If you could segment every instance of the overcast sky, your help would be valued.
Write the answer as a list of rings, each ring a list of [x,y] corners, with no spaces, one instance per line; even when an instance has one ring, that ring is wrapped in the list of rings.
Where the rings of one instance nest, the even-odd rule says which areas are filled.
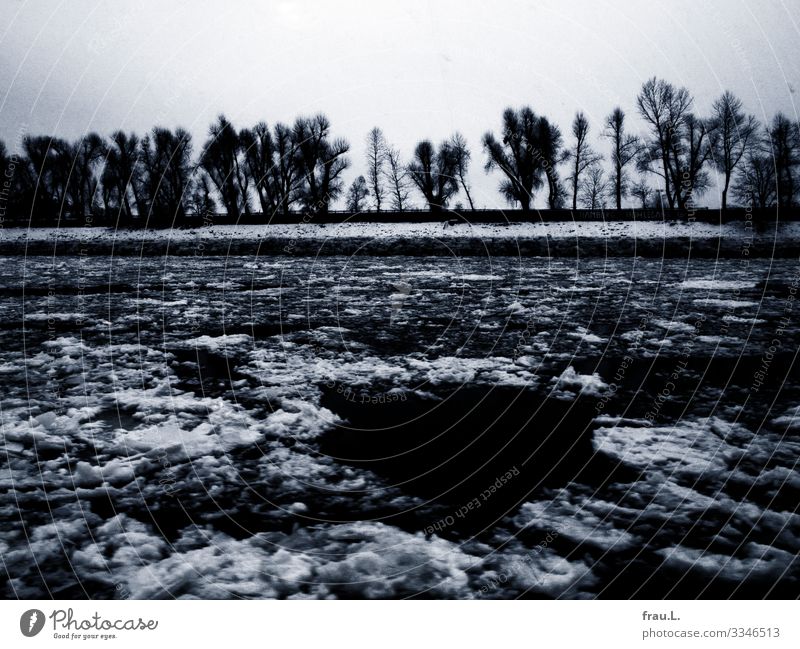
[[[198,149],[214,116],[223,111],[238,128],[262,120],[291,122],[296,115],[326,111],[336,134],[350,140],[352,165],[347,180],[362,172],[366,131],[378,124],[407,157],[419,138],[439,140],[460,129],[472,147],[474,197],[478,206],[504,206],[495,190],[500,178],[484,174],[480,137],[487,129],[498,130],[502,109],[527,104],[557,122],[566,134],[576,109],[586,112],[597,136],[602,118],[618,103],[634,118],[634,98],[643,81],[654,74],[691,89],[697,114],[706,114],[714,98],[727,88],[742,98],[748,110],[764,121],[780,109],[797,119],[800,82],[800,0],[538,0],[518,2],[406,0],[402,2],[308,0],[304,1],[222,2],[151,0],[133,2],[0,0],[0,136],[13,151],[23,131],[74,138],[89,130],[107,134],[118,128],[143,132],[155,124],[185,127],[193,133]],[[605,153],[608,144],[598,140],[597,147]],[[717,203],[711,194],[703,202]]]

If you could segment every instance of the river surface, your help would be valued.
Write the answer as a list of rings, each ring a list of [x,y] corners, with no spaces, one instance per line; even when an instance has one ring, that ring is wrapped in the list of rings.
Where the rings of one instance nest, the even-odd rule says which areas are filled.
[[[245,598],[796,597],[800,594],[800,471],[800,384],[797,370],[800,263],[790,259],[667,260],[634,258],[577,259],[450,257],[62,257],[0,257],[0,558],[0,589],[5,597],[126,598]]]

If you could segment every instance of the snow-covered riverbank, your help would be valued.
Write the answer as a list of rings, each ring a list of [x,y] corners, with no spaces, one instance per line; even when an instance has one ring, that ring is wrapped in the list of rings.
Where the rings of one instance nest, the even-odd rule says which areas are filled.
[[[214,226],[193,229],[119,230],[108,228],[8,228],[0,231],[0,254],[5,255],[163,255],[335,255],[340,254],[473,256],[498,255],[587,257],[591,256],[698,257],[740,257],[745,246],[750,257],[792,257],[800,254],[800,223],[764,224],[757,229],[738,222],[718,225],[703,223],[647,222],[579,222],[457,225],[449,226],[438,223],[407,223],[385,224],[372,223]]]

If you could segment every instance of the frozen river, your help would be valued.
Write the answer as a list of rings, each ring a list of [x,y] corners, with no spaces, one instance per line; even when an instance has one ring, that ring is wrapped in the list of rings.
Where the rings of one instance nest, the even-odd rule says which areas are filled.
[[[684,597],[796,597],[800,592],[800,471],[800,385],[797,368],[800,267],[796,259],[667,260],[634,258],[378,257],[0,257],[0,398],[0,587],[6,597]]]

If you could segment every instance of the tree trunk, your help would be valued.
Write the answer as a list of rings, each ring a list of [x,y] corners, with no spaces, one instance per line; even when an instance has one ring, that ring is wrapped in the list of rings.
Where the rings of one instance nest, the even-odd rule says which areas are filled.
[[[460,176],[461,183],[467,197],[471,212],[476,210],[475,209],[468,187],[464,179],[463,175],[459,174]]]
[[[556,184],[554,180],[548,176],[549,191],[548,198],[548,206],[551,210],[556,208],[557,192],[557,188]]]
[[[730,173],[726,173],[725,178],[725,182],[722,194],[721,202],[721,206],[722,210],[727,209],[727,195],[729,187],[730,179]]]
[[[668,158],[668,152],[664,152],[662,155],[662,164],[664,172],[665,188],[665,192],[670,210],[674,208],[675,198],[672,193],[670,179],[670,168]]]
[[[573,186],[572,209],[574,212],[577,208],[577,198],[579,178],[579,163],[580,161],[578,153],[576,149],[575,168],[574,167],[573,181]]]
[[[621,209],[622,187],[622,164],[621,145],[622,139],[621,122],[619,127],[616,131],[614,144],[616,152],[615,169],[616,173],[615,184],[615,191],[616,207],[619,211]]]
[[[128,196],[127,195],[127,187],[123,194],[123,203],[126,220],[130,220],[132,217],[132,212]]]

